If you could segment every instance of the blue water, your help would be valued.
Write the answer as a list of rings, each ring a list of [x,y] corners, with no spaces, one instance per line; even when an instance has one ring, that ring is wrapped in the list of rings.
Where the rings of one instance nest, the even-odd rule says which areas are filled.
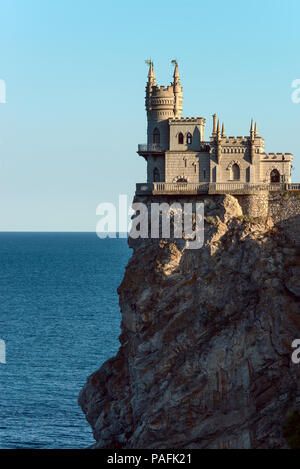
[[[110,239],[100,240],[95,234],[79,233],[0,233],[0,338],[6,341],[6,365],[0,364],[0,448],[85,448],[94,442],[90,428],[77,404],[78,394],[88,375],[100,367],[103,362],[117,352],[119,346],[118,339],[120,332],[120,314],[116,290],[122,279],[130,254],[126,239]]]

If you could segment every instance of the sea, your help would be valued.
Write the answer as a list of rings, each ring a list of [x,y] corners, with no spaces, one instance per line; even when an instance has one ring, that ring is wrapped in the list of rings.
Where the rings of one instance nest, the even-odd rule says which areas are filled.
[[[131,253],[125,238],[100,239],[93,233],[0,233],[0,342],[5,345],[6,363],[0,363],[0,449],[85,449],[94,443],[92,432],[77,402],[79,393],[89,375],[95,371],[109,358],[118,353],[121,316],[118,301],[117,288],[120,284]]]

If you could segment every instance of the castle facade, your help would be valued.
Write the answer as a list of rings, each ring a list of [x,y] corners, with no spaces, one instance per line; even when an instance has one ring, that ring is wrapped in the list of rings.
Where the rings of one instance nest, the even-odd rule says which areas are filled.
[[[224,124],[221,126],[216,114],[213,115],[213,131],[208,141],[204,138],[206,119],[202,117],[182,118],[183,102],[183,89],[181,85],[177,61],[173,61],[174,67],[173,82],[167,87],[157,85],[154,70],[153,62],[149,61],[149,70],[146,88],[147,134],[147,143],[139,145],[138,154],[146,159],[147,165],[147,183],[153,184],[160,183],[178,184],[182,187],[197,183],[199,187],[206,183],[225,183],[228,187],[234,183],[265,185],[272,185],[291,182],[291,171],[293,156],[289,153],[266,153],[264,147],[264,140],[258,133],[257,124],[252,121],[249,136],[241,137],[226,136]]]

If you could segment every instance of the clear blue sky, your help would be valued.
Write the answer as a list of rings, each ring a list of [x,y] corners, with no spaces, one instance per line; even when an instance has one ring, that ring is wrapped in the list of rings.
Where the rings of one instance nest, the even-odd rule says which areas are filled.
[[[293,180],[300,183],[300,141],[299,137],[300,107],[291,101],[291,82],[300,77],[299,49],[300,39],[300,1],[295,0],[159,1],[155,1],[47,0],[0,0],[0,76],[7,84],[7,103],[0,106],[0,230],[81,231],[94,231],[97,220],[95,212],[98,203],[116,201],[119,193],[132,197],[136,183],[146,180],[145,161],[136,154],[137,143],[144,143],[146,138],[146,117],[144,107],[144,94],[147,69],[144,60],[151,57],[154,61],[157,79],[160,84],[169,84],[172,78],[171,59],[178,59],[184,92],[184,115],[207,117],[206,138],[211,133],[211,115],[216,111],[224,121],[227,135],[248,135],[251,116],[257,120],[260,134],[265,138],[267,151],[295,153]]]

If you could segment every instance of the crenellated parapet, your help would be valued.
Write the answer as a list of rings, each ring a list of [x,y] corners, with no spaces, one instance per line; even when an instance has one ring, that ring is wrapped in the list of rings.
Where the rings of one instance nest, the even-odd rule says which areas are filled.
[[[290,153],[264,153],[263,155],[262,153],[262,158],[266,160],[276,160],[281,161],[292,162],[293,158],[293,155]]]
[[[177,123],[175,124],[180,124],[180,123],[184,124],[185,123],[194,123],[205,124],[206,120],[205,118],[199,117],[187,117],[183,118],[173,118],[169,119],[169,123],[172,124]]]

